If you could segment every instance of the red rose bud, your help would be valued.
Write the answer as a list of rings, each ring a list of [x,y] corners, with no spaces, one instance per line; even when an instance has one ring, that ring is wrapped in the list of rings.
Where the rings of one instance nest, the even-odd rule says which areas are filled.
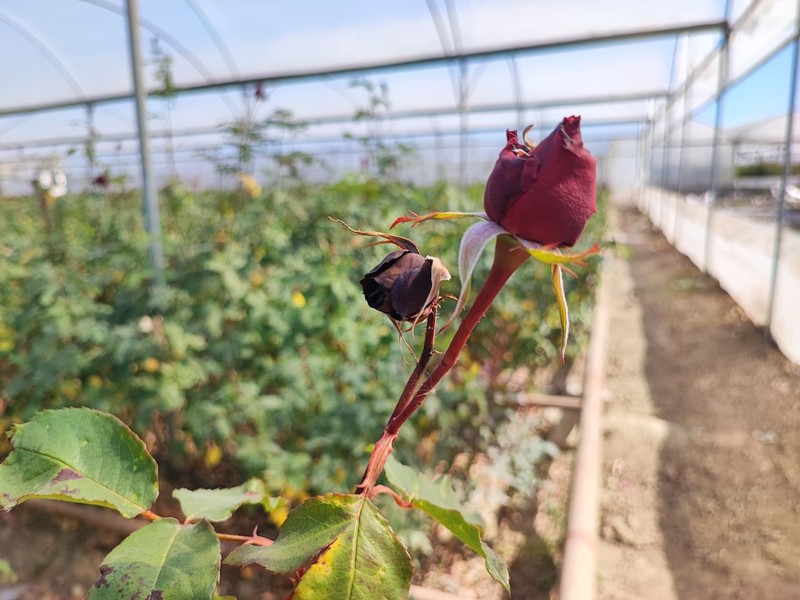
[[[92,180],[94,185],[101,188],[105,189],[105,188],[109,187],[110,182],[108,174],[105,172],[97,176]]]
[[[413,251],[402,249],[388,255],[360,281],[364,295],[370,307],[374,308],[386,314],[395,321],[417,321],[426,316],[432,304],[439,296],[439,285],[442,280],[450,280],[450,275],[439,258],[431,257],[424,257]]]
[[[507,131],[507,144],[501,152],[485,188],[484,208],[490,219],[514,235],[543,245],[572,246],[577,242],[588,220],[596,211],[596,161],[583,146],[580,130],[580,116],[565,117],[561,124],[537,146],[528,143],[523,133],[523,143],[519,142],[516,131]]]
[[[263,82],[259,82],[256,86],[255,92],[255,96],[257,100],[265,101],[267,98],[267,94]]]

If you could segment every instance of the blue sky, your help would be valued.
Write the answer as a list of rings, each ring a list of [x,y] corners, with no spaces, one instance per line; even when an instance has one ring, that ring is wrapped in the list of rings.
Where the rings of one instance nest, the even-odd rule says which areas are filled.
[[[724,126],[733,127],[785,114],[788,106],[792,48],[788,46],[780,52],[750,76],[732,86],[725,95],[723,116]]]

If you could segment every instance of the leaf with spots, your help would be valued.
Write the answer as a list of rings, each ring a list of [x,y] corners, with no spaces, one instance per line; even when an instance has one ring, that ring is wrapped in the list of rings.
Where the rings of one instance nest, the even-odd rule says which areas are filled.
[[[409,467],[403,465],[390,456],[385,467],[385,472],[389,481],[413,507],[424,512],[450,531],[471,549],[484,558],[487,572],[510,593],[509,573],[507,566],[501,557],[481,539],[483,525],[480,516],[464,510],[458,501],[448,477],[441,477],[434,481],[430,481]]]
[[[344,600],[368,600],[376,598],[391,600],[408,598],[412,572],[410,556],[386,520],[372,503],[362,495],[330,494],[308,500],[289,514],[275,543],[270,546],[244,545],[233,551],[225,560],[226,564],[243,566],[255,563],[277,573],[298,574],[296,587],[292,596],[293,600],[333,598]]]
[[[181,504],[181,508],[188,521],[196,521],[204,518],[210,521],[223,521],[231,517],[233,513],[244,504],[260,504],[265,498],[265,489],[263,481],[256,479],[252,479],[247,482],[236,487],[223,489],[204,489],[190,490],[182,488],[174,490],[173,495]]]
[[[106,556],[100,568],[100,575],[88,594],[88,600],[118,600],[122,598],[132,598],[147,600],[211,599],[218,583],[220,562],[220,545],[212,527],[205,520],[195,524],[179,524],[175,519],[165,518],[151,523],[132,534]]]
[[[29,498],[44,498],[103,506],[115,509],[126,517],[133,517],[150,508],[158,493],[156,464],[141,440],[115,416],[85,408],[67,408],[40,412],[28,422],[17,426],[12,433],[12,451],[0,466],[0,507],[7,511]]]

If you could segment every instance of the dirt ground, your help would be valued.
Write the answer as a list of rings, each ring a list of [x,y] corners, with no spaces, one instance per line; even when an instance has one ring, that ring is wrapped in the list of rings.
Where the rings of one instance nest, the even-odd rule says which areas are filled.
[[[791,600],[800,598],[800,367],[788,361],[743,314],[716,282],[700,273],[689,260],[674,251],[643,217],[629,209],[616,213],[617,240],[626,245],[627,257],[613,259],[609,275],[615,291],[611,314],[605,428],[602,542],[599,548],[599,599],[604,600],[740,599]]]
[[[642,217],[628,209],[614,212],[615,237],[623,248],[609,260],[608,280],[613,290],[607,370],[601,541],[598,550],[598,600],[795,600],[800,598],[800,368],[786,360],[743,315],[729,297],[668,244]],[[53,518],[24,506],[10,513],[0,513],[0,557],[10,562],[20,579],[15,583],[5,579],[0,568],[0,600],[63,600],[82,597],[97,575],[97,565],[122,536],[66,518]],[[503,513],[490,542],[511,563],[513,600],[544,600],[555,597],[559,537],[562,531],[572,452],[559,455],[549,467],[550,480],[543,485],[536,507]],[[417,583],[465,598],[502,599],[501,589],[489,579],[481,562],[444,540]],[[223,590],[240,598],[278,598],[286,594],[254,593],[270,583],[260,573],[238,574],[225,570],[222,580],[232,582]]]

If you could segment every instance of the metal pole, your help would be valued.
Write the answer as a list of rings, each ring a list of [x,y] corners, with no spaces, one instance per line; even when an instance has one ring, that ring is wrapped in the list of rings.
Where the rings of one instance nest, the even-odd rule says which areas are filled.
[[[719,53],[719,67],[713,141],[712,149],[710,178],[711,182],[710,197],[706,222],[706,234],[704,252],[703,271],[708,274],[712,251],[712,236],[713,216],[717,200],[719,189],[718,173],[719,149],[723,111],[723,96],[727,85],[728,73],[728,56],[731,30],[729,22],[731,0],[726,0],[725,11],[725,27]]]
[[[661,192],[658,199],[659,215],[659,223],[655,226],[660,229],[661,206],[664,202],[664,197],[667,189],[668,181],[669,159],[670,152],[668,145],[671,137],[670,124],[670,113],[671,107],[674,101],[674,95],[671,94],[672,87],[675,75],[676,62],[679,49],[679,40],[676,38],[671,64],[668,85],[668,91],[670,94],[665,101],[664,114],[664,124],[662,162],[661,185]],[[653,215],[648,215],[651,221],[655,224],[655,219]]]
[[[511,78],[513,103],[515,108],[517,124],[517,129],[521,130],[528,125],[523,120],[522,95],[522,88],[521,79],[515,55],[511,55],[507,60],[508,60]]]
[[[467,132],[468,128],[467,119],[468,74],[466,59],[461,59],[459,63],[459,119],[460,141],[459,166],[459,182],[460,194],[466,198],[466,180],[467,158]]]
[[[791,173],[792,161],[792,136],[794,125],[794,119],[798,82],[798,65],[800,50],[800,2],[798,2],[798,8],[795,38],[793,42],[789,94],[787,111],[787,119],[785,135],[785,145],[784,168],[780,183],[778,200],[779,204],[773,250],[768,301],[766,331],[767,336],[771,335],[771,330],[774,313],[774,304],[782,242],[783,223],[785,215],[785,199],[787,183]]]
[[[154,180],[152,176],[152,168],[147,131],[146,105],[147,97],[142,71],[139,34],[138,0],[126,0],[127,8],[127,19],[132,77],[135,97],[141,171],[141,185],[146,226],[149,238],[149,250],[150,258],[156,271],[156,284],[163,284],[164,255],[161,239],[161,232],[158,199]]]
[[[655,116],[654,114],[648,117],[648,132],[646,178],[646,193],[642,200],[643,204],[652,192],[654,171],[655,167],[654,163],[655,153]]]
[[[670,154],[669,146],[671,134],[669,120],[670,120],[671,98],[666,101],[663,119],[663,128],[664,126],[663,137],[662,165],[661,182],[661,192],[658,199],[659,215],[661,214],[660,207],[664,200],[668,185],[669,158]],[[655,223],[655,218],[652,214],[648,216]],[[660,224],[655,226],[661,230]]]
[[[681,127],[677,170],[676,193],[674,200],[673,207],[672,245],[678,250],[678,230],[680,210],[680,203],[682,198],[683,158],[684,160],[683,151],[686,140],[686,130],[690,117],[689,103],[691,84],[690,77],[691,73],[689,57],[689,45],[687,38],[686,51],[686,69],[683,98],[683,114],[681,122]]]
[[[86,166],[87,170],[86,181],[86,190],[92,190],[93,179],[96,175],[95,171],[96,167],[96,146],[97,138],[94,123],[94,106],[91,102],[86,105],[86,138],[84,143],[85,153],[87,161]]]

